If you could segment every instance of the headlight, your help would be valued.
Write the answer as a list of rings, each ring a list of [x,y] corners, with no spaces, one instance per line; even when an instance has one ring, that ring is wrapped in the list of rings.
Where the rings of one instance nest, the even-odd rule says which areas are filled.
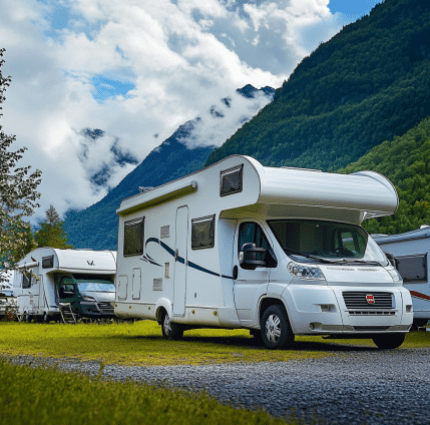
[[[326,279],[320,268],[316,266],[310,266],[298,264],[294,262],[290,262],[287,267],[288,271],[295,277],[300,279],[315,280],[326,280]]]
[[[394,282],[397,282],[402,281],[402,278],[400,274],[397,269],[390,269],[392,270],[388,270],[388,272],[391,276]]]
[[[96,302],[95,298],[88,296],[83,296],[82,299],[83,301]]]

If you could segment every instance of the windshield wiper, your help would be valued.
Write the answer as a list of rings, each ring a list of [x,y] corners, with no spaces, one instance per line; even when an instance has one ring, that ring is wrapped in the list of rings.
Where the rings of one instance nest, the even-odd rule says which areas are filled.
[[[337,261],[338,263],[353,264],[361,264],[378,266],[382,266],[382,264],[380,262],[372,260],[368,260],[356,259],[350,259],[344,258],[342,259]]]
[[[328,263],[333,264],[331,263],[335,263],[338,261],[331,260],[311,254],[305,253],[291,249],[287,247],[283,247],[284,251],[288,251],[288,253],[295,255],[299,255],[309,259],[313,259],[324,263]]]

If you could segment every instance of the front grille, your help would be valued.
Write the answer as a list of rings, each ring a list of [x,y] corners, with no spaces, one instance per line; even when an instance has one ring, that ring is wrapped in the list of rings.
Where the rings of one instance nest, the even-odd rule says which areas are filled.
[[[375,309],[393,309],[393,294],[388,292],[355,292],[350,292],[343,292],[343,296],[345,304],[348,310]],[[374,303],[368,303],[367,298],[369,295],[373,296]]]
[[[352,316],[393,316],[395,315],[395,311],[386,311],[366,310],[352,310],[348,313]]]

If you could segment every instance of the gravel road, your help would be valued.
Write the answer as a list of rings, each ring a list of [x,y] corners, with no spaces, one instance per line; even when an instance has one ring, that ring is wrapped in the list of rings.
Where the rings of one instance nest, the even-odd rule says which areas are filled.
[[[286,362],[247,364],[231,364],[200,366],[177,366],[129,367],[108,364],[104,369],[103,378],[119,380],[131,379],[137,381],[198,390],[204,389],[220,401],[249,409],[261,407],[274,416],[287,417],[293,412],[307,424],[315,417],[328,424],[430,424],[429,404],[430,396],[430,349],[402,349],[383,351],[368,348],[331,352],[329,357],[322,359],[297,360]],[[79,370],[96,375],[100,369],[99,362],[79,362],[64,359],[60,367],[65,370]],[[29,363],[29,358],[13,358],[13,363]]]

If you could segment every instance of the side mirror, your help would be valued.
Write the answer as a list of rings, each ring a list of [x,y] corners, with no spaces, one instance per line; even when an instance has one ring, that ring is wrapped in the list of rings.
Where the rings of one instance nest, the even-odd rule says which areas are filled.
[[[393,266],[394,267],[397,269],[397,261],[392,253],[386,252],[384,252],[386,256],[389,261]]]
[[[240,264],[242,268],[249,270],[253,270],[257,267],[266,267],[266,261],[263,259],[258,259],[258,254],[262,254],[265,259],[267,251],[265,248],[257,248],[255,243],[247,243],[242,246],[242,250],[240,258]]]

